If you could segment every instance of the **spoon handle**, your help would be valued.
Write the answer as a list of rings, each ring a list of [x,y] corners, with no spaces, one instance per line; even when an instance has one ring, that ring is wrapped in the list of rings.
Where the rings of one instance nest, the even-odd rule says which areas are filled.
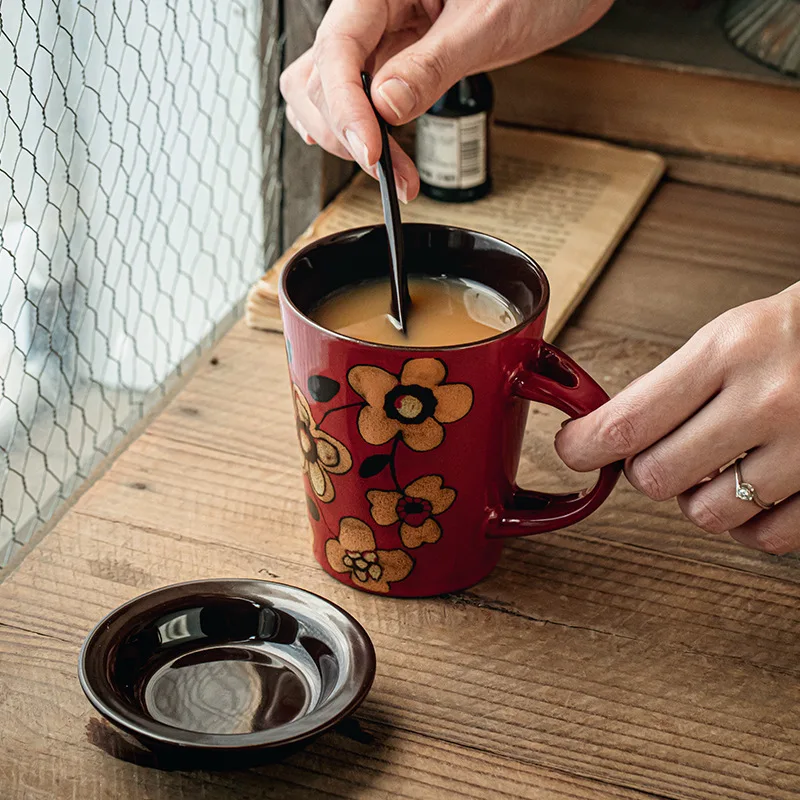
[[[362,71],[362,80],[364,89],[378,121],[381,134],[382,150],[378,165],[378,172],[384,219],[387,231],[392,269],[392,292],[391,313],[403,333],[407,332],[407,313],[410,302],[407,278],[404,266],[404,253],[402,227],[399,204],[396,189],[390,148],[388,126],[375,107],[371,95],[371,75]]]

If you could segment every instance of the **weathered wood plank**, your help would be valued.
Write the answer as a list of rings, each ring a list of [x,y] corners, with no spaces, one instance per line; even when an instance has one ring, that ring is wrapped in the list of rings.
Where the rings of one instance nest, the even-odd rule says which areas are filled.
[[[162,771],[150,768],[148,755],[132,747],[98,719],[74,693],[74,656],[63,643],[22,632],[0,628],[0,656],[11,649],[37,656],[35,664],[16,659],[0,661],[0,678],[20,701],[41,702],[43,695],[48,699],[37,716],[16,713],[15,707],[3,709],[14,721],[14,734],[4,737],[4,746],[0,751],[0,778],[5,796],[47,799],[74,795],[57,793],[65,787],[78,787],[81,800],[126,797],[136,800],[158,797],[181,798],[257,798],[268,797],[321,798],[371,797],[378,798],[528,798],[535,800],[588,800],[599,796],[629,800],[643,800],[650,795],[520,762],[391,726],[391,716],[380,711],[349,721],[287,761],[241,772],[221,773]],[[13,667],[26,670],[24,679],[6,672]],[[29,746],[28,737],[36,737],[36,748]]]
[[[273,262],[282,249],[281,234],[281,209],[283,190],[281,155],[281,146],[283,131],[283,115],[280,106],[279,80],[282,63],[279,18],[279,2],[266,0],[262,2],[259,36],[260,75],[259,79],[260,99],[259,126],[262,138],[261,157],[263,175],[261,184],[263,232],[263,262],[266,267]]]
[[[287,123],[282,140],[282,182],[283,186],[282,227],[283,246],[287,247],[308,227],[317,215],[353,174],[353,162],[345,162],[325,152],[318,147],[306,145]],[[284,28],[284,56],[283,63],[286,67],[304,53],[313,43],[317,29],[330,0],[281,0]]]
[[[679,347],[696,329],[728,309],[757,298],[769,296],[800,280],[800,205],[668,182],[656,193],[609,268],[571,324],[571,330],[587,328],[612,334],[622,340],[646,339]]]
[[[800,204],[800,172],[760,167],[744,164],[721,161],[709,158],[669,154],[667,158],[668,174],[672,179],[692,184],[782,200]]]
[[[74,679],[75,656],[83,633],[104,610],[149,587],[192,576],[264,574],[326,594],[365,621],[376,645],[380,667],[375,687],[359,718],[368,722],[513,762],[558,770],[669,797],[789,798],[800,780],[800,766],[794,758],[800,735],[793,704],[797,690],[797,676],[746,661],[680,647],[647,634],[641,638],[534,617],[507,606],[475,601],[472,595],[401,604],[378,597],[358,595],[328,578],[306,555],[288,556],[249,550],[235,531],[211,543],[200,530],[165,537],[165,531],[72,514],[21,568],[5,595],[0,633],[0,678],[13,699],[5,719],[18,738],[40,744],[52,760],[63,751],[60,738],[80,740],[91,713]],[[595,619],[616,617],[614,606],[598,594],[575,602],[574,608],[604,604]],[[563,589],[538,579],[564,609]],[[770,597],[747,601],[755,618]],[[666,597],[682,591],[663,579],[659,579]],[[19,625],[16,609],[38,609]],[[603,581],[604,564],[598,561],[595,581]],[[708,583],[700,575],[693,586],[696,591]],[[763,644],[765,657],[777,642]],[[510,564],[497,571],[506,580]],[[525,597],[525,581],[516,587]]]
[[[497,95],[496,118],[502,122],[574,132],[653,147],[797,168],[800,164],[800,151],[795,124],[800,112],[800,91],[792,84],[742,79],[719,73],[647,63],[631,59],[578,55],[549,52],[493,73]]]
[[[798,701],[800,578],[797,557],[777,558],[745,550],[724,537],[703,536],[682,519],[674,504],[654,504],[623,484],[598,514],[565,532],[509,543],[495,574],[470,591],[431,600],[399,602],[355,592],[328,577],[311,559],[281,336],[238,328],[228,335],[184,390],[0,587],[0,784],[5,798],[161,798],[339,797],[480,798],[678,798],[750,800],[797,798],[800,784]],[[260,576],[300,585],[328,596],[362,620],[376,643],[379,668],[375,686],[355,724],[332,733],[282,764],[231,774],[169,772],[126,763],[103,752],[118,746],[82,696],[75,675],[78,646],[88,630],[105,612],[144,590],[175,581],[222,575]],[[795,209],[787,204],[668,184],[660,192],[560,342],[613,391],[654,364],[721,308],[782,288],[797,276]],[[581,481],[558,464],[551,445],[559,414],[534,408],[521,469],[521,482],[548,488]]]

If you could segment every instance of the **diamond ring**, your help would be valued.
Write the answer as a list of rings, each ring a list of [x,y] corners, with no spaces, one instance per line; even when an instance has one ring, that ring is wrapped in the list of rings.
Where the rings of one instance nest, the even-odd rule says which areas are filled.
[[[765,503],[760,499],[754,486],[750,483],[744,481],[742,476],[741,465],[742,457],[735,462],[734,469],[736,484],[735,494],[737,498],[741,500],[755,503],[760,508],[767,510],[771,509],[776,503]]]

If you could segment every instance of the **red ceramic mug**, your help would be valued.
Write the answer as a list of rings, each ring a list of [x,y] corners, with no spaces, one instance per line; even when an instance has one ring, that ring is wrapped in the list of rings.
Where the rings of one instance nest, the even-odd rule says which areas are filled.
[[[346,231],[316,241],[290,259],[281,279],[280,298],[315,556],[327,573],[353,587],[394,596],[421,597],[465,589],[487,576],[497,564],[504,538],[552,531],[573,524],[595,511],[610,493],[619,476],[620,465],[604,467],[593,489],[570,494],[549,494],[520,489],[515,484],[529,400],[549,404],[576,418],[592,411],[609,397],[577,363],[542,339],[549,296],[549,284],[543,270],[524,252],[489,235],[445,226],[408,224],[403,226],[406,262],[411,274],[446,275],[473,279],[498,291],[519,309],[524,320],[511,330],[473,344],[436,348],[391,347],[356,340],[319,327],[307,315],[327,294],[356,282],[386,275],[387,239],[382,225]]]

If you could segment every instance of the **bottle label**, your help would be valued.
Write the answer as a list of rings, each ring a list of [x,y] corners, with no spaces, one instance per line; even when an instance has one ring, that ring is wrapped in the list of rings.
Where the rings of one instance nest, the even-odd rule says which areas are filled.
[[[481,113],[460,117],[443,117],[426,114],[417,120],[416,133],[416,164],[422,181],[438,188],[466,189],[482,185],[487,180],[487,113]]]

